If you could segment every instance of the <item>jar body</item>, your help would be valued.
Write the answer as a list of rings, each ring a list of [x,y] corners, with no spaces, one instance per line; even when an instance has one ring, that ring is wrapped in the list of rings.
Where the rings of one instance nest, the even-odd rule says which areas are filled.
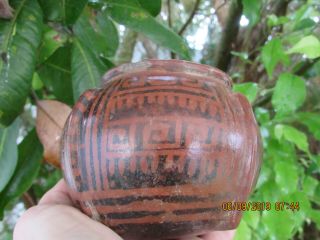
[[[256,182],[261,162],[261,141],[259,131],[250,105],[243,95],[232,93],[230,80],[226,74],[212,67],[176,60],[152,60],[141,63],[124,65],[105,74],[102,88],[85,92],[76,104],[65,126],[61,154],[65,179],[70,188],[70,193],[75,202],[84,213],[108,226],[126,239],[150,239],[171,238],[193,234],[201,234],[208,231],[234,229],[241,219],[241,211],[226,211],[221,207],[223,202],[241,202],[246,201]]]

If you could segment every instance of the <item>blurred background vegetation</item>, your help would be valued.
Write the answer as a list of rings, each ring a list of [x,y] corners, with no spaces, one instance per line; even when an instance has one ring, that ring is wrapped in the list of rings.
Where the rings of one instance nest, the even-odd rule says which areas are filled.
[[[277,209],[273,206],[271,211],[246,211],[237,232],[236,239],[320,239],[320,74],[320,0],[127,0],[0,0],[0,201],[0,240],[12,239],[12,230],[17,219],[25,209],[36,204],[43,194],[62,177],[61,171],[43,160],[43,148],[34,129],[38,101],[44,99],[54,99],[72,106],[82,92],[89,88],[99,87],[102,74],[112,67],[127,62],[134,62],[150,58],[163,59],[178,58],[211,65],[226,71],[233,79],[235,91],[243,93],[250,101],[261,129],[264,147],[264,160],[258,182],[250,201],[287,202],[292,204],[289,209]]]

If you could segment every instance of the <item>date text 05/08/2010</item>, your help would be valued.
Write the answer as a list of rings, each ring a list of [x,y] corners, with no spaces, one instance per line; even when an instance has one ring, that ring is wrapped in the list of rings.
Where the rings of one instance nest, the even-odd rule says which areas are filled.
[[[227,211],[268,211],[273,209],[277,211],[286,211],[284,210],[298,211],[300,210],[300,206],[299,202],[291,202],[279,201],[272,204],[271,202],[223,202],[222,205],[222,210]]]

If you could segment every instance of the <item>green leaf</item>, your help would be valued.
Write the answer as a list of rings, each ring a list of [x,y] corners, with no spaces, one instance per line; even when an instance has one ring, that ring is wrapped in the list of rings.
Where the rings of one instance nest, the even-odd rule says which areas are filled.
[[[255,115],[257,120],[261,125],[265,125],[269,123],[270,119],[270,115],[268,110],[264,108],[263,108],[258,107],[254,109]]]
[[[295,144],[299,149],[303,151],[308,152],[309,145],[308,142],[307,137],[304,133],[293,127],[285,125],[283,130],[284,136],[285,139]]]
[[[118,48],[119,44],[119,35],[116,27],[112,20],[107,15],[106,11],[102,11],[104,12],[99,12],[97,15],[97,31],[102,34],[103,38],[107,45],[106,50],[107,50],[105,54],[107,56],[114,56]]]
[[[62,4],[62,0],[38,0],[40,5],[42,9],[44,14],[44,18],[48,21],[62,21],[62,7],[61,9]]]
[[[95,88],[100,86],[102,76],[107,70],[107,68],[100,58],[98,58],[94,55],[92,51],[85,46],[78,40],[74,39],[72,50],[71,71],[72,77],[73,91],[74,99],[77,100],[82,93],[86,90],[91,88]]]
[[[76,22],[76,21],[82,12],[88,1],[89,0],[39,0],[41,6],[45,14],[45,18],[49,21],[53,21],[62,22],[66,24],[66,25],[70,25]]]
[[[65,35],[54,30],[52,28],[46,27],[46,30],[44,34],[42,43],[39,49],[38,63],[41,63],[46,60],[60,47],[65,43],[67,39],[66,35]]]
[[[312,209],[309,214],[310,217],[313,222],[316,223],[317,229],[320,230],[320,211],[318,210]]]
[[[262,211],[262,214],[261,221],[268,234],[268,238],[266,239],[291,239],[292,232],[295,226],[294,216],[292,212],[290,211],[277,211],[273,210],[267,211]]]
[[[118,33],[116,28],[113,23],[106,14],[105,12],[101,13],[100,11],[97,15],[93,14],[92,15],[89,11],[85,11],[80,17],[74,26],[73,30],[79,41],[88,48],[96,53],[97,57],[101,54],[108,56],[112,56],[116,53],[119,43]]]
[[[49,57],[40,67],[38,71],[40,78],[48,89],[56,96],[57,100],[64,102],[70,105],[74,104],[73,103],[73,94],[71,76],[71,45],[66,45],[56,50],[54,54]]]
[[[233,240],[250,240],[251,238],[251,230],[245,221],[242,220],[239,225],[236,231],[236,232],[235,236]]]
[[[249,226],[253,229],[256,229],[258,226],[260,219],[260,212],[258,211],[245,211],[243,215],[243,219],[247,224]]]
[[[319,183],[320,182],[316,179],[310,176],[306,176],[303,182],[303,189],[304,193],[308,196],[313,196],[317,187]]]
[[[279,77],[276,84],[272,98],[272,104],[274,107],[276,112],[283,114],[284,113],[288,113],[293,112],[302,105],[306,97],[306,90],[305,83],[300,77],[287,73],[282,73]]]
[[[309,131],[313,134],[316,139],[320,141],[320,114],[316,113],[308,112],[301,112],[296,114],[299,121],[303,124],[308,127]]]
[[[43,86],[43,84],[38,74],[35,72],[33,76],[32,83],[32,88],[35,90],[40,90]]]
[[[316,23],[310,18],[307,18],[303,19],[296,24],[295,25],[293,30],[296,31],[303,30],[301,29],[309,28],[315,26]]]
[[[0,30],[1,34],[0,43],[0,51],[1,55],[0,64],[0,124],[8,126],[19,114],[22,110],[31,87],[31,82],[35,65],[36,50],[40,43],[41,37],[42,15],[41,9],[36,0],[14,0],[9,3],[15,8],[14,16],[11,21],[0,20]]]
[[[238,57],[243,61],[247,63],[251,63],[253,62],[249,60],[249,56],[247,52],[241,52],[231,51],[230,53],[233,55]]]
[[[243,13],[249,20],[249,26],[253,26],[259,21],[260,17],[261,0],[242,0],[243,8]]]
[[[300,227],[306,219],[307,215],[309,215],[310,211],[312,210],[310,201],[309,200],[305,192],[303,191],[297,191],[293,193],[288,195],[283,196],[282,200],[288,203],[299,203],[299,208],[301,209],[298,211],[287,210],[292,214],[291,217],[293,218],[295,226]]]
[[[17,149],[16,140],[18,136],[20,126],[19,121],[16,120],[12,125],[4,129],[0,129],[0,167],[1,171],[0,178],[0,194],[2,191],[8,183],[13,174],[17,164]]]
[[[147,0],[138,0],[138,1],[142,7],[143,8],[148,11],[151,15],[155,17],[156,16],[160,13],[161,9],[161,0],[151,0],[153,1]]]
[[[246,82],[248,83],[234,84],[233,89],[234,92],[238,92],[241,93],[246,96],[250,103],[251,103],[255,100],[258,90],[258,84],[256,83]]]
[[[0,195],[0,217],[1,217],[3,209],[10,201],[18,197],[22,194],[29,189],[38,172],[40,168],[42,158],[43,148],[38,138],[35,130],[32,130],[19,145],[19,154],[18,163],[16,169],[12,178],[9,183],[5,189]]]
[[[297,191],[298,177],[298,172],[296,164],[286,161],[282,160],[284,161],[279,161],[275,162],[274,168],[276,175],[275,180],[279,189],[280,190],[285,194],[289,194],[294,192]]]
[[[63,13],[62,14],[65,24],[70,25],[76,22],[76,21],[81,14],[88,1],[89,0],[62,0],[62,9]]]
[[[308,152],[309,144],[308,146],[307,136],[302,132],[295,128],[288,125],[282,125],[278,124],[275,128],[275,133],[279,140],[280,138],[281,140],[282,136],[288,141],[293,143],[301,150],[305,152]]]
[[[256,188],[260,188],[263,184],[267,183],[270,178],[272,174],[272,169],[265,164],[262,164],[261,170],[259,174],[258,180],[256,186]]]
[[[135,31],[140,32],[144,34],[153,41],[158,44],[165,47],[178,54],[185,59],[190,59],[189,51],[187,46],[181,37],[165,26],[157,21],[146,11],[137,5],[135,1],[131,0],[109,0],[107,1],[109,4],[107,10],[108,14],[117,22],[124,25],[129,28]]]
[[[274,38],[265,45],[263,46],[261,54],[262,62],[264,65],[267,71],[269,77],[271,78],[275,67],[276,67],[278,63],[282,62],[285,66],[289,64],[289,58],[285,53],[282,46],[281,40],[277,38]]]
[[[296,53],[305,54],[308,58],[312,59],[316,58],[320,56],[320,42],[315,36],[311,35],[309,36],[303,37],[302,39],[286,52],[289,54]]]
[[[271,27],[284,24],[290,21],[290,19],[288,17],[284,16],[277,17],[276,15],[272,14],[268,16],[268,20],[267,22],[269,27]]]

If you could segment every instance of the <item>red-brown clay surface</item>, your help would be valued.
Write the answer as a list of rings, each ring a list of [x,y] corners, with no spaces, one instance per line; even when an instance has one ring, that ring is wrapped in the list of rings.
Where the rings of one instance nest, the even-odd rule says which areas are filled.
[[[224,201],[245,201],[255,184],[260,167],[261,153],[261,145],[259,131],[250,105],[244,96],[231,92],[231,81],[225,73],[211,67],[177,60],[151,60],[140,63],[123,65],[108,72],[104,77],[103,88],[86,91],[77,102],[65,126],[62,148],[62,167],[73,198],[83,212],[110,227],[127,239],[148,239],[167,238],[191,234],[199,234],[211,230],[223,230],[235,228],[241,219],[241,211],[223,211],[221,206]]]

